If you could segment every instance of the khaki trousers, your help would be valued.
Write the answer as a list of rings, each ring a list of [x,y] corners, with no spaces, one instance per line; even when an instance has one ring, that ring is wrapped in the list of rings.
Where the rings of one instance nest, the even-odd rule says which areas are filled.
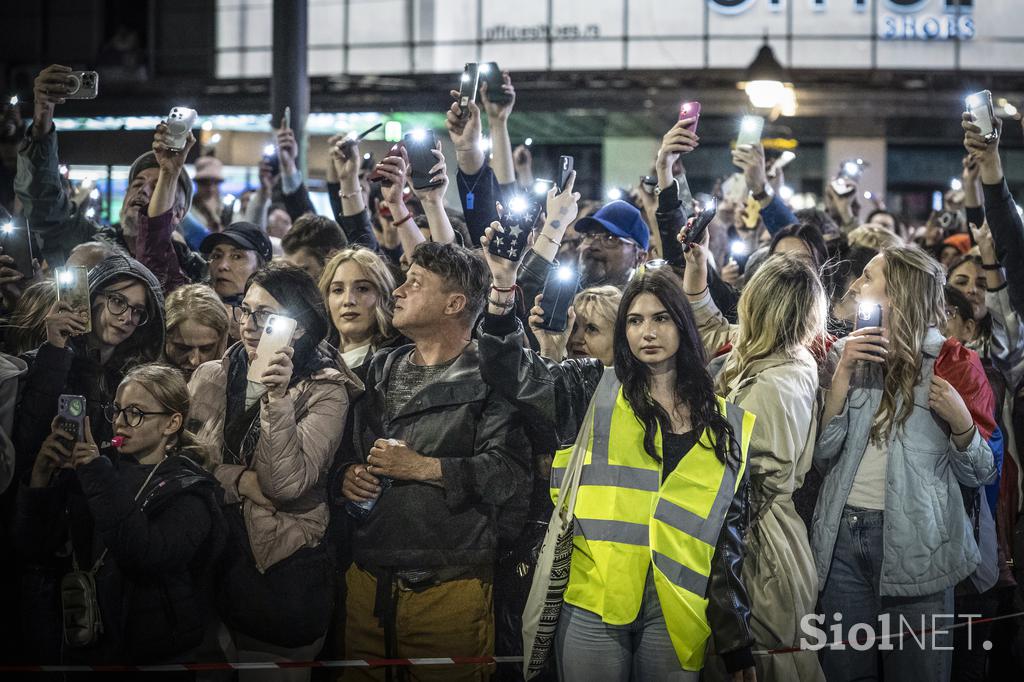
[[[470,657],[494,656],[493,583],[474,578],[446,582],[420,592],[398,590],[396,613],[397,658]],[[373,615],[377,581],[373,575],[353,564],[346,574],[347,590],[345,642],[347,659],[385,658],[385,635],[378,618]],[[467,664],[459,665],[417,666],[396,670],[391,679],[420,682],[441,681],[483,681],[489,679],[493,671],[493,664]],[[385,668],[361,669],[352,668],[345,671],[343,680],[385,681]]]

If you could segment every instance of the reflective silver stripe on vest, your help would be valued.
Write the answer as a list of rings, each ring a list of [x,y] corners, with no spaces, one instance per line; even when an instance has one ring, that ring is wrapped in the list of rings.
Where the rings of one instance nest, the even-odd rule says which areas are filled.
[[[660,480],[658,471],[631,467],[606,465],[602,467],[595,467],[587,465],[589,469],[585,467],[585,480],[584,485],[611,486],[654,492],[660,490]],[[567,467],[559,467],[551,469],[550,482],[550,487],[556,489],[560,488]]]
[[[668,557],[657,552],[652,552],[655,566],[664,574],[667,579],[675,585],[705,599],[708,578],[696,572],[682,564]]]
[[[654,516],[656,520],[664,522],[672,527],[709,545],[716,545],[726,514],[735,494],[736,472],[727,464],[719,487],[707,518],[702,517],[663,498],[659,500]],[[741,455],[738,444],[742,442],[742,429],[743,411],[730,403],[726,403],[728,421],[733,431],[734,441],[729,443],[729,451],[738,461]]]
[[[549,487],[556,489],[560,489],[563,477],[565,476],[566,467],[551,468]]]
[[[645,524],[630,523],[621,521],[591,519],[576,517],[577,524],[583,535],[588,541],[605,541],[638,546],[647,546],[649,541],[649,527]]]

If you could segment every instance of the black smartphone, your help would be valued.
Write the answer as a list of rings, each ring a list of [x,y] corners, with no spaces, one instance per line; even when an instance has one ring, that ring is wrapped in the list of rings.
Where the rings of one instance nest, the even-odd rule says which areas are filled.
[[[874,327],[882,327],[882,310],[880,304],[863,303],[858,306],[857,315],[855,322],[855,330],[863,328]]]
[[[688,232],[685,239],[685,244],[692,245],[700,243],[708,227],[715,217],[717,213],[717,198],[713,197],[711,203],[698,213],[691,228]]]
[[[579,288],[579,273],[573,268],[566,265],[550,268],[542,292],[543,296],[540,303],[543,313],[540,328],[554,332],[565,332],[568,322],[568,310]]]
[[[434,131],[421,129],[412,131],[404,135],[402,143],[406,151],[408,161],[410,168],[408,172],[414,189],[423,189],[438,186],[441,182],[432,181],[429,170],[439,162],[432,152],[437,142]]]
[[[15,269],[27,279],[31,279],[34,275],[33,264],[33,252],[32,235],[28,226],[21,226],[11,219],[0,226],[0,244],[3,254],[13,258],[15,262]]]
[[[502,89],[504,84],[502,71],[496,62],[484,62],[479,65],[479,71],[480,77],[487,85],[487,97],[492,103],[499,104],[509,104],[513,98]]]
[[[540,214],[540,204],[521,196],[517,196],[509,199],[509,205],[500,218],[500,224],[504,229],[504,233],[494,235],[489,244],[489,250],[493,255],[514,261],[518,261],[527,247],[529,236]]]
[[[730,243],[730,260],[738,266],[740,274],[744,273],[746,264],[750,255],[750,251],[748,246],[744,240],[736,239]]]
[[[574,156],[562,155],[559,160],[559,170],[558,181],[559,193],[564,192],[566,188],[570,176],[574,169]]]
[[[470,111],[469,104],[475,100],[477,96],[479,77],[479,64],[472,62],[465,64],[464,72],[461,77],[458,102],[461,110],[461,118],[468,118]]]
[[[390,187],[392,183],[383,176],[375,166],[373,170],[367,178],[369,182],[379,182],[382,186],[386,186]],[[387,155],[388,156],[400,156],[402,153],[403,143],[397,143],[391,147]]]
[[[264,147],[264,153],[261,161],[269,166],[273,175],[278,175],[280,172],[280,164],[279,159],[275,145],[269,144]]]

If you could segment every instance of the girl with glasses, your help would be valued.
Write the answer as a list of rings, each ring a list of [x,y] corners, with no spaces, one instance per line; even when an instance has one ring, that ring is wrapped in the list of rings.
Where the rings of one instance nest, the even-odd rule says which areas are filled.
[[[64,637],[59,613],[53,611],[31,621],[38,629],[24,640],[41,645],[41,660],[99,663],[192,661],[212,619],[212,581],[214,565],[226,543],[227,528],[220,509],[218,483],[202,466],[207,458],[206,448],[185,426],[191,404],[182,374],[168,365],[147,364],[131,369],[118,387],[114,401],[104,408],[117,437],[111,448],[93,439],[89,416],[85,420],[84,438],[76,441],[55,419],[32,468],[29,484],[19,491],[15,533],[19,548],[60,575],[74,568],[93,571],[102,630],[91,643]],[[68,538],[72,549],[71,559],[62,551]],[[33,605],[43,609],[50,600],[38,599]]]
[[[46,340],[38,349],[28,355],[30,364],[14,438],[19,453],[36,453],[49,431],[48,426],[56,413],[60,394],[83,395],[96,442],[109,441],[113,434],[111,426],[103,417],[103,405],[113,401],[115,391],[127,371],[134,366],[157,360],[163,348],[164,332],[163,298],[158,280],[145,266],[129,257],[119,255],[106,258],[89,271],[90,310],[72,310],[65,300],[54,303],[45,322]],[[31,467],[31,461],[22,461],[19,467],[23,471]],[[85,331],[90,320],[92,331]]]

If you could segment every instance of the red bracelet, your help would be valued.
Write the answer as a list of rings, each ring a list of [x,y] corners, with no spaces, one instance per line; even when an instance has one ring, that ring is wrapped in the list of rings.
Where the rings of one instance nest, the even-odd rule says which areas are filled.
[[[395,221],[393,224],[394,227],[397,227],[407,222],[413,218],[413,214],[411,212],[407,212],[405,216],[399,220]]]

